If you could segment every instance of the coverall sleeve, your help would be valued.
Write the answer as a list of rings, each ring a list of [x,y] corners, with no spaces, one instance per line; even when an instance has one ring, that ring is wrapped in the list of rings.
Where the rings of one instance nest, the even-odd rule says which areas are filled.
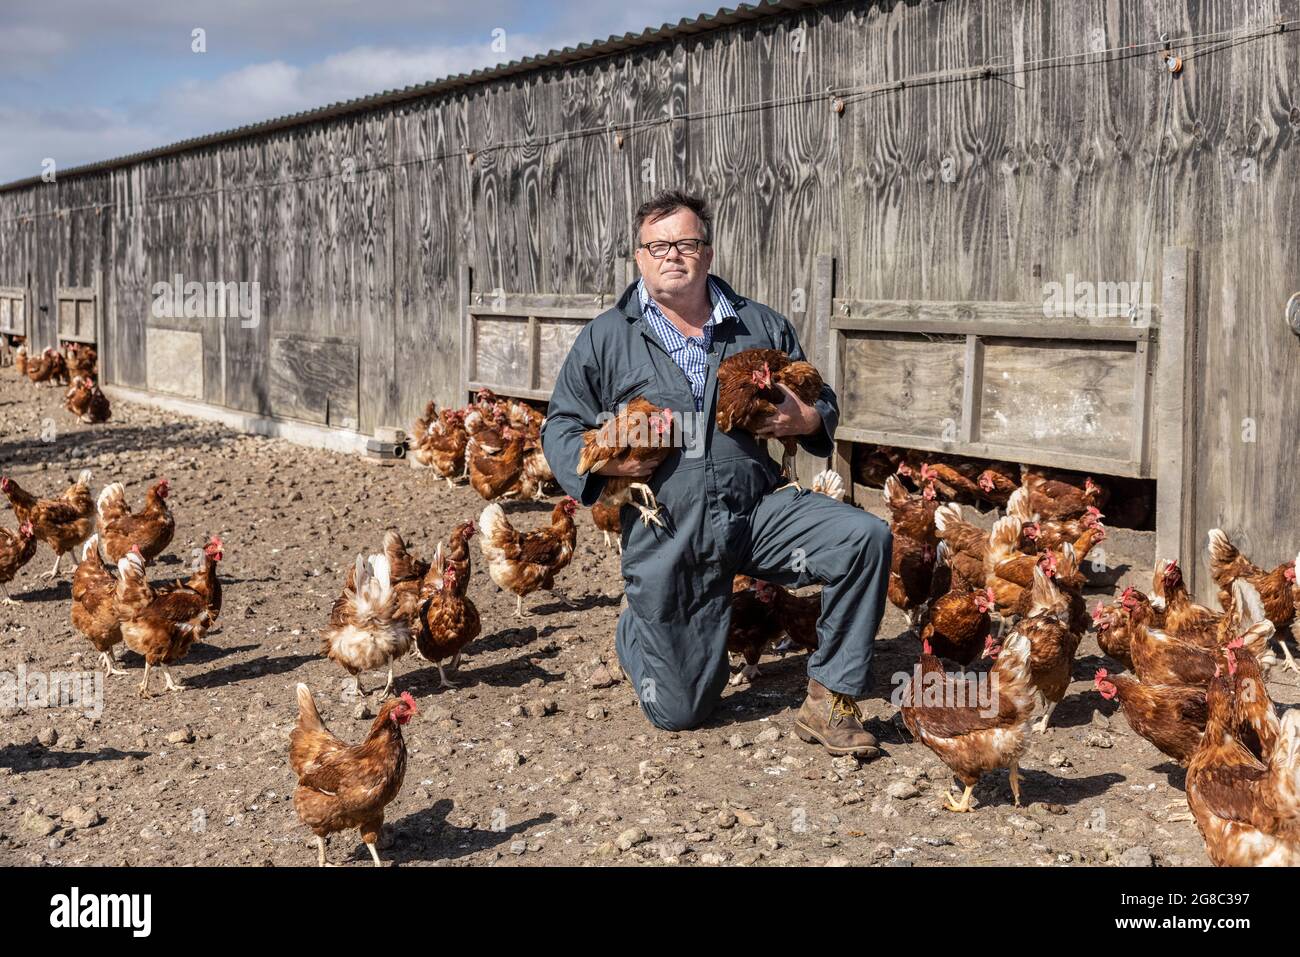
[[[837,397],[829,385],[824,383],[819,398],[815,401],[814,406],[821,416],[822,427],[819,431],[799,438],[799,445],[811,455],[821,457],[832,456],[835,447],[834,436],[838,423],[839,413]],[[787,319],[781,318],[784,324],[781,349],[796,361],[808,361],[800,345],[794,329]]]
[[[600,424],[598,417],[602,412],[602,390],[589,327],[579,335],[565,360],[554,385],[542,431],[543,453],[560,487],[587,508],[597,502],[605,483],[605,477],[590,473],[581,476],[576,473],[584,433]]]

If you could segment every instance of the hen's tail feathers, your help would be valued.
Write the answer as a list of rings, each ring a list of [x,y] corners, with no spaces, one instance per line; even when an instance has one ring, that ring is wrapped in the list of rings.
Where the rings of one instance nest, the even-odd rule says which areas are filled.
[[[962,513],[960,505],[952,502],[939,507],[936,511],[934,517],[936,530],[941,536],[947,527],[954,523],[962,521]]]
[[[1283,756],[1283,767],[1294,769],[1300,764],[1300,710],[1290,709],[1281,717],[1279,729],[1278,748]]]
[[[355,579],[355,594],[356,614],[359,619],[369,616],[384,617],[385,607],[391,596],[391,566],[387,556],[380,554],[372,554],[367,558],[357,555]]]
[[[499,536],[510,528],[504,512],[500,505],[493,503],[485,507],[479,517],[479,530],[481,534],[480,546],[486,556],[489,546],[495,545]]]
[[[812,490],[825,495],[833,499],[842,501],[845,496],[845,487],[842,477],[835,471],[829,468],[819,472],[812,480]]]
[[[1067,542],[1062,546],[1058,555],[1056,576],[1064,580],[1072,577],[1079,571],[1080,559],[1073,545]]]
[[[1070,603],[1057,585],[1055,580],[1050,578],[1041,566],[1034,566],[1034,583],[1030,587],[1030,618],[1044,614],[1051,615],[1062,624],[1066,624],[1066,617],[1070,610]]]
[[[426,581],[430,581],[436,590],[441,590],[443,585],[446,560],[443,542],[438,542],[432,558],[429,571],[426,576]]]
[[[1006,510],[1007,515],[1018,519],[1022,522],[1028,522],[1033,520],[1033,514],[1031,509],[1028,489],[1022,486],[1016,489],[1008,499]]]
[[[92,553],[96,552],[98,548],[98,542],[99,538],[98,534],[92,534],[86,541],[83,546],[81,554],[81,561],[86,561]]]
[[[390,529],[385,532],[383,544],[383,553],[388,559],[391,567],[405,558],[409,560],[410,556],[405,543],[399,532],[394,529]]]
[[[1011,556],[1015,550],[1020,538],[1021,530],[1021,523],[1019,519],[1009,516],[998,520],[994,525],[989,537],[988,554],[994,564],[999,561]]]
[[[196,624],[188,621],[177,623],[174,626],[178,632],[185,635],[194,637],[201,638],[210,622],[205,612],[200,618],[200,622]]]
[[[436,402],[430,399],[425,408],[422,417],[416,421],[423,425],[419,430],[421,434],[425,433],[436,421]]]
[[[298,726],[304,729],[317,731],[324,730],[324,725],[311,692],[307,684],[300,682],[296,684],[296,693],[299,710]]]
[[[1235,612],[1238,627],[1243,630],[1268,619],[1262,598],[1257,588],[1244,579],[1237,579],[1232,586],[1232,606]]]
[[[1218,585],[1226,585],[1233,572],[1233,566],[1242,560],[1242,556],[1240,552],[1231,542],[1225,532],[1215,527],[1208,532],[1208,549],[1210,560],[1210,569],[1212,577]]]
[[[101,523],[108,521],[126,512],[125,494],[123,485],[117,481],[104,487],[97,498],[96,508]]]
[[[901,481],[896,476],[892,475],[886,479],[882,492],[882,497],[885,504],[892,509],[901,508],[909,500],[909,496]]]
[[[1031,596],[1032,603],[1029,613],[1030,618],[1044,612],[1056,614],[1062,611],[1066,606],[1061,594],[1055,583],[1044,571],[1041,566],[1035,565],[1034,569]]]
[[[136,579],[144,577],[144,562],[141,556],[135,552],[129,552],[118,561],[117,565],[120,576],[124,579]]]
[[[391,562],[386,554],[370,555],[367,562],[370,567],[371,576],[377,589],[382,594],[386,594],[391,588]]]
[[[92,472],[88,469],[84,469],[79,473],[77,485],[83,486],[89,489],[89,486],[92,479]]]
[[[1244,647],[1260,660],[1261,664],[1267,665],[1276,659],[1271,650],[1269,643],[1274,636],[1276,630],[1274,625],[1269,621],[1255,622],[1240,634]]]

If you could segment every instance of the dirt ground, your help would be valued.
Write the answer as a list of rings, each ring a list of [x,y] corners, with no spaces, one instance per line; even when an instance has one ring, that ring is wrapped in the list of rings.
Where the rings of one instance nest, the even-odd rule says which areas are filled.
[[[691,733],[661,733],[644,720],[626,680],[605,686],[622,595],[618,560],[583,512],[576,557],[556,586],[578,604],[572,609],[544,593],[525,600],[532,617],[515,620],[513,599],[489,580],[475,546],[471,594],[483,617],[484,635],[469,648],[454,690],[438,688],[437,671],[411,655],[397,665],[397,688],[414,694],[422,712],[405,730],[410,753],[405,786],[388,811],[382,854],[396,864],[1091,864],[1176,865],[1208,863],[1194,823],[1168,822],[1182,793],[1183,772],[1128,729],[1090,680],[1102,660],[1091,635],[1081,646],[1073,684],[1045,736],[1034,734],[1022,766],[1025,807],[1012,806],[1006,772],[985,776],[974,813],[957,815],[938,808],[951,777],[935,755],[909,739],[888,700],[893,674],[911,669],[920,647],[891,607],[876,648],[876,689],[861,705],[888,754],[867,765],[830,757],[791,734],[805,681],[803,653],[765,659],[756,683],[729,689],[709,725]],[[313,839],[294,814],[286,738],[296,719],[295,683],[312,687],[328,726],[350,742],[364,738],[376,701],[347,698],[343,670],[320,655],[320,631],[356,552],[378,550],[385,527],[398,526],[416,552],[427,555],[456,522],[477,516],[483,504],[468,486],[450,490],[427,471],[375,465],[121,402],[108,426],[78,426],[62,408],[61,390],[37,388],[0,369],[0,469],[40,495],[60,492],[82,467],[93,469],[93,489],[122,480],[134,508],[153,479],[170,477],[177,535],[152,578],[186,575],[191,555],[213,532],[225,539],[222,627],[172,671],[189,689],[144,701],[134,695],[143,660],[118,646],[128,676],[107,679],[99,718],[53,708],[0,711],[0,865],[308,865],[316,862]],[[96,654],[70,624],[70,565],[56,585],[37,580],[54,559],[45,546],[9,587],[20,606],[0,608],[0,673],[92,670]],[[1106,543],[1122,584],[1149,581],[1151,535],[1119,531]],[[330,838],[331,860],[369,867],[368,855],[354,831]],[[1290,676],[1276,668],[1270,689],[1281,702],[1300,700]],[[520,524],[544,521],[549,505],[509,506]]]

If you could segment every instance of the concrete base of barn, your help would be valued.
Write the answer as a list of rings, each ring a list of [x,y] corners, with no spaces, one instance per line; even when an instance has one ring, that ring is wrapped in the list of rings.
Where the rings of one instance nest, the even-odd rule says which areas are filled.
[[[360,455],[365,455],[370,437],[362,433],[301,422],[263,416],[206,404],[181,397],[164,395],[115,386],[105,386],[104,391],[113,402],[124,401],[142,404],[205,420],[219,422],[231,428],[248,433],[284,439],[298,445]]]

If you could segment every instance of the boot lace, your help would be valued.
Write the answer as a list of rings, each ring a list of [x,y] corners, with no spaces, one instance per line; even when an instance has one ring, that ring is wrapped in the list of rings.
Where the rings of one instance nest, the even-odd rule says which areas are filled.
[[[861,724],[862,715],[857,702],[850,696],[838,693],[833,693],[830,715],[831,722],[835,723],[839,719],[854,718]]]

